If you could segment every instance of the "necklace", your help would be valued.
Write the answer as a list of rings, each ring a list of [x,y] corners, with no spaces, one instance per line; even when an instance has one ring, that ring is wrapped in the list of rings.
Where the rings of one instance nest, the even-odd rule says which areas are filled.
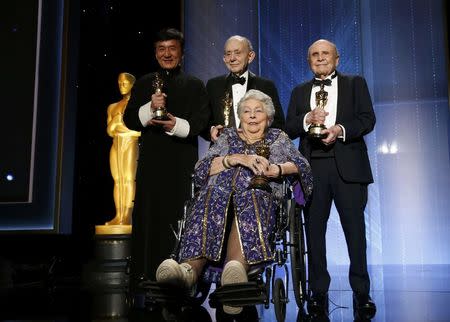
[[[268,145],[266,144],[265,139],[265,133],[261,136],[257,138],[250,138],[242,132],[243,139],[242,140],[244,143],[244,154],[248,154],[250,153],[252,154],[256,153],[258,155],[265,156],[263,157],[269,156],[270,152],[267,152],[270,150]]]
[[[242,131],[243,140],[246,144],[247,145],[252,145],[262,140],[264,140],[265,136],[265,134],[256,138],[250,138],[243,132]]]

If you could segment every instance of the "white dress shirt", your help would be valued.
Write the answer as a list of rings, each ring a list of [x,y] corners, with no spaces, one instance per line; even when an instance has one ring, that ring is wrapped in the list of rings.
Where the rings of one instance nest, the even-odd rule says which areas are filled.
[[[329,113],[325,119],[325,124],[326,128],[330,128],[332,126],[336,124],[337,111],[338,89],[338,77],[331,78],[333,74],[327,77],[326,79],[331,79],[331,86],[325,86],[324,89],[328,94],[328,99],[327,103],[324,108],[325,111]],[[312,111],[316,106],[316,93],[320,90],[320,86],[313,86],[311,91],[310,104]],[[306,123],[306,114],[303,122],[304,130],[307,131],[310,125]],[[339,124],[343,131],[343,135],[338,137],[345,139],[345,128]]]
[[[242,74],[241,77],[244,77],[246,81],[243,85],[239,84],[240,83],[234,84],[232,85],[233,105],[233,109],[235,118],[236,128],[239,128],[240,122],[237,111],[238,103],[240,101],[247,91],[248,79],[249,72],[248,70]]]

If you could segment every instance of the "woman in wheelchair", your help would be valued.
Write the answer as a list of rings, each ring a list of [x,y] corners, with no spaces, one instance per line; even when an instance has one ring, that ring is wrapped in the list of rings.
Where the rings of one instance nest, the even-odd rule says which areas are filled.
[[[183,284],[188,289],[195,284],[208,261],[219,262],[225,257],[225,264],[221,279],[221,285],[247,282],[247,272],[252,265],[270,263],[274,257],[270,243],[270,238],[275,223],[276,211],[283,197],[282,185],[283,177],[287,178],[292,184],[298,184],[306,198],[312,193],[312,179],[310,166],[285,133],[278,129],[269,128],[274,116],[274,106],[269,96],[257,90],[249,90],[239,102],[237,111],[240,122],[240,129],[225,128],[214,145],[210,147],[205,157],[196,164],[194,177],[197,193],[186,217],[185,228],[181,241],[179,257],[179,263],[171,259],[164,260],[157,269],[156,278],[158,282]],[[239,307],[224,306],[224,312],[237,315],[243,309]]]

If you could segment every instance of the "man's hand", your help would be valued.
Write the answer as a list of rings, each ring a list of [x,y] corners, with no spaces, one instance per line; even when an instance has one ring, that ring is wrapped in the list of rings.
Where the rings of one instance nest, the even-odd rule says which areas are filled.
[[[222,131],[224,127],[225,126],[220,125],[216,125],[216,126],[211,127],[210,131],[211,141],[213,142],[217,141],[218,137]]]
[[[317,107],[307,114],[306,118],[306,122],[308,125],[311,124],[323,124],[325,123],[325,119],[326,117],[329,113],[324,110],[324,109]]]
[[[322,143],[326,145],[329,145],[334,143],[338,137],[342,135],[342,128],[338,125],[333,125],[333,126],[327,129],[321,131],[321,133],[327,135],[323,140],[322,138]]]
[[[151,107],[154,111],[155,110],[159,108],[167,106],[166,105],[166,99],[167,95],[165,93],[159,92],[160,93],[156,93],[152,94],[151,99]]]
[[[176,119],[172,114],[168,113],[167,114],[167,115],[169,118],[170,119],[165,121],[161,120],[151,119],[148,123],[148,125],[161,126],[162,126],[165,131],[167,132],[171,132],[174,127],[176,123]]]

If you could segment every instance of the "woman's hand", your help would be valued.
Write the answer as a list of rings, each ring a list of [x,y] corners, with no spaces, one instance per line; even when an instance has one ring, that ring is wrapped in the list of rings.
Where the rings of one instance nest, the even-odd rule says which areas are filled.
[[[243,164],[241,165],[245,166],[253,171],[253,173],[257,175],[261,175],[268,171],[269,171],[269,161],[265,158],[261,156],[255,155],[242,155],[245,156],[245,160]]]
[[[264,172],[264,175],[269,178],[281,178],[283,169],[282,171],[281,165],[274,164],[270,164],[268,170]]]

